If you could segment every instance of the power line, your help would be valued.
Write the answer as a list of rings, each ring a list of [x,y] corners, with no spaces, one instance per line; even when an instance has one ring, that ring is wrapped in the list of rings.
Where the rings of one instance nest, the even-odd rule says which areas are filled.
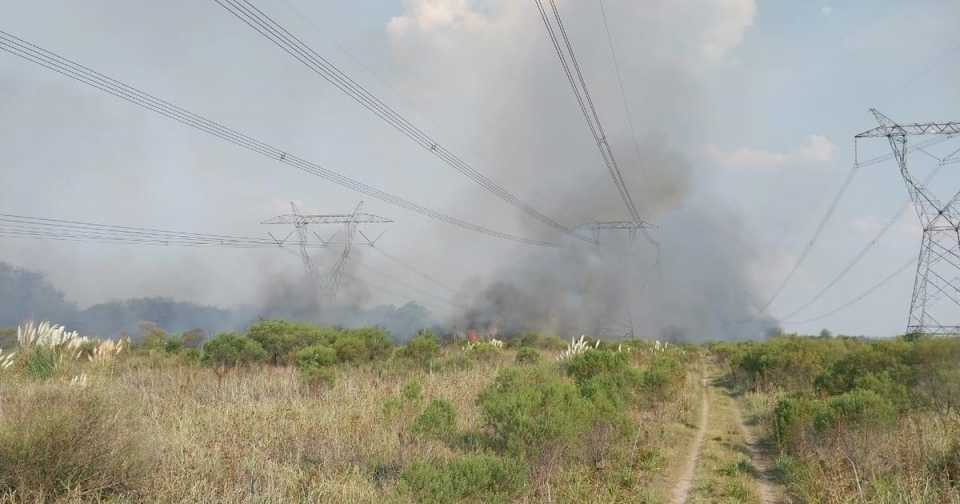
[[[337,88],[391,126],[440,159],[446,164],[509,204],[519,209],[536,220],[564,233],[572,235],[572,229],[545,215],[478,171],[376,96],[265,13],[247,0],[213,0],[219,5]]]
[[[901,207],[881,228],[877,233],[841,270],[833,279],[829,282],[814,296],[808,301],[783,318],[787,323],[792,318],[821,299],[825,294],[842,280],[875,246],[879,241],[892,227],[903,214],[911,205],[909,198]],[[928,184],[939,172],[943,168],[944,164],[940,163],[937,168],[928,175],[924,181],[924,184]]]
[[[198,233],[129,226],[121,226],[70,220],[34,217],[11,214],[0,213],[0,235],[8,237],[81,241],[154,245],[223,247],[232,248],[275,248],[282,247],[283,243],[266,238],[231,235]],[[311,242],[306,245],[311,248],[324,248],[332,244],[325,242]]]
[[[400,279],[395,276],[387,274],[382,271],[365,264],[358,262],[356,264],[367,271],[401,286],[443,303],[449,306],[461,310],[465,310],[464,306],[444,296],[438,295]]]
[[[436,220],[468,230],[506,240],[531,245],[555,247],[555,243],[515,235],[495,230],[441,213],[361,182],[329,169],[317,163],[306,160],[144,92],[19,38],[0,30],[0,49],[139,106],[267,157],[337,184],[351,190],[365,194],[385,202]]]
[[[917,263],[917,259],[914,258],[905,263],[892,273],[875,284],[859,295],[847,302],[830,311],[814,317],[798,321],[791,322],[795,324],[805,324],[821,320],[829,317],[859,302],[881,288],[901,274]]]
[[[372,249],[388,259],[429,282],[447,291],[451,294],[457,294],[457,291],[432,276],[425,273],[408,263],[386,252],[381,247],[372,247]]]
[[[631,137],[638,160],[642,159],[642,154],[636,131],[635,124],[632,116],[632,112],[627,95],[618,56],[615,47],[614,39],[610,28],[606,11],[603,0],[599,0],[600,9],[610,51],[624,108],[627,121],[631,133]]]
[[[573,45],[568,36],[555,0],[549,0],[557,27],[555,29],[542,0],[534,0],[549,37],[590,131],[599,150],[604,163],[627,209],[630,216],[634,221],[641,222],[640,215],[628,190],[591,96],[588,89],[579,63],[576,57]],[[559,37],[556,30],[559,29]]]
[[[783,291],[801,267],[835,211],[839,202],[842,198],[860,167],[859,163],[855,162],[827,209],[824,215],[819,222],[815,230],[813,235],[801,252],[791,269],[765,304],[761,307],[760,314],[764,314]]]

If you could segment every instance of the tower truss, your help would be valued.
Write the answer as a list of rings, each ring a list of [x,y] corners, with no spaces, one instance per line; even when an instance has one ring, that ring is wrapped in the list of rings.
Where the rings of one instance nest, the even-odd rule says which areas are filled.
[[[938,335],[960,335],[960,210],[956,207],[960,197],[959,191],[947,202],[941,201],[922,183],[914,178],[908,163],[908,138],[918,136],[960,136],[960,122],[898,124],[875,109],[870,109],[880,126],[856,135],[855,141],[866,138],[887,138],[922,228],[922,238],[906,329],[907,333]],[[941,165],[952,164],[956,151],[945,158],[936,158]]]

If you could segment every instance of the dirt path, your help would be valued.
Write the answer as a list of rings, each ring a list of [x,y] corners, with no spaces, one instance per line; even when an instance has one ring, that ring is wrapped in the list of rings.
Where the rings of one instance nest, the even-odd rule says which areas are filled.
[[[776,504],[785,502],[784,492],[773,480],[774,463],[769,455],[763,448],[752,431],[743,420],[739,402],[734,400],[734,414],[745,441],[746,446],[750,455],[752,464],[757,474],[756,481],[759,496],[763,504]]]
[[[709,410],[710,404],[706,378],[702,381],[703,389],[702,396],[700,425],[697,432],[681,476],[672,494],[671,504],[685,504],[687,500],[696,471],[699,454],[704,443],[704,439],[709,419]]]

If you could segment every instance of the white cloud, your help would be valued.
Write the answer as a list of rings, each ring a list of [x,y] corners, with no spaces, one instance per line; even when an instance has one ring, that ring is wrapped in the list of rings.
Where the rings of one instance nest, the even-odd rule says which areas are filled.
[[[714,5],[714,13],[715,24],[706,30],[702,39],[701,51],[703,56],[708,60],[719,60],[729,51],[739,46],[747,29],[752,26],[756,15],[756,4],[754,0],[715,0]]]
[[[388,32],[394,35],[403,35],[413,28],[425,32],[437,29],[473,25],[483,22],[483,16],[475,11],[468,0],[406,0],[406,14],[392,18],[387,25]]]
[[[823,164],[832,160],[835,146],[829,139],[821,135],[813,134],[807,137],[805,142],[800,147],[788,152],[777,152],[747,147],[741,147],[732,151],[725,151],[714,145],[707,145],[707,153],[714,160],[726,167],[736,169],[774,169],[796,164]]]
[[[830,16],[833,12],[833,8],[830,6],[825,6],[821,7],[820,11],[823,16]]]

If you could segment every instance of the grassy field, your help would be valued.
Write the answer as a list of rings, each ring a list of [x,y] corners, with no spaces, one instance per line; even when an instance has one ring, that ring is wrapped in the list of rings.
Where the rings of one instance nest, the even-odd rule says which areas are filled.
[[[394,346],[377,328],[346,330],[267,320],[240,334],[221,335],[202,344],[193,336],[150,334],[137,345],[127,346],[93,340],[27,342],[0,355],[0,501],[9,502],[485,502],[763,503],[768,502],[960,502],[960,424],[957,417],[960,346],[955,340],[906,338],[881,342],[844,338],[777,338],[764,342],[669,347],[635,340],[618,345],[589,342],[576,347],[537,334],[522,335],[507,341],[442,342],[425,332],[404,346]]]
[[[0,486],[5,501],[77,501],[82,500],[191,502],[666,502],[674,461],[681,457],[696,422],[699,386],[696,349],[660,349],[641,342],[586,351],[559,361],[559,342],[535,338],[503,348],[493,343],[440,345],[428,334],[399,349],[383,344],[376,331],[360,332],[298,326],[273,332],[314,332],[302,344],[257,336],[255,327],[248,335],[217,338],[198,351],[157,335],[107,358],[90,359],[94,342],[71,349],[34,345],[20,349],[0,378]]]

